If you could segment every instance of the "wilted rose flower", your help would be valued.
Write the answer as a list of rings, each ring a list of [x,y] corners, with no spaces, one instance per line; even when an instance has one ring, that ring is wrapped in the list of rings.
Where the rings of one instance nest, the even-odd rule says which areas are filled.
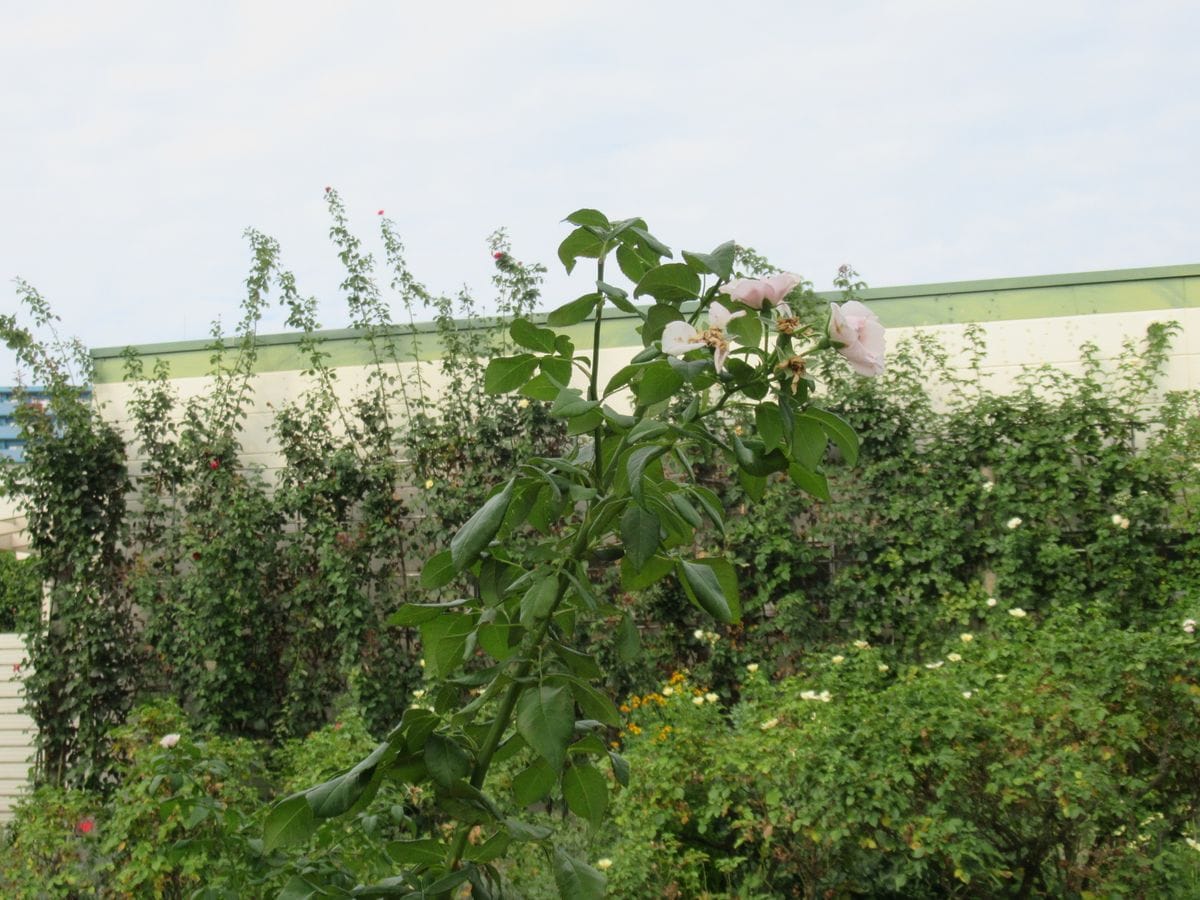
[[[885,330],[877,316],[859,301],[848,301],[840,305],[832,304],[828,330],[830,339],[841,344],[838,351],[858,374],[866,376],[878,376],[884,372],[885,340]]]
[[[159,742],[160,746],[164,749],[170,749],[176,746],[180,739],[180,734],[176,733],[169,733],[161,738]]]
[[[781,273],[762,279],[745,278],[735,280],[721,287],[719,291],[754,309],[761,309],[765,301],[773,305],[780,304],[801,279],[792,273]]]

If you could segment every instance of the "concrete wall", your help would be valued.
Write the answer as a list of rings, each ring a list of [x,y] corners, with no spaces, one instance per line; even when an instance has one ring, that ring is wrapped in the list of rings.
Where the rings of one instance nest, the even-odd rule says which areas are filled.
[[[1175,342],[1164,386],[1170,389],[1200,389],[1200,265],[868,290],[863,297],[887,325],[890,346],[921,331],[935,336],[965,369],[967,363],[961,352],[969,325],[982,327],[988,348],[982,367],[989,387],[1000,392],[1010,388],[1023,368],[1048,364],[1073,372],[1081,369],[1079,347],[1087,342],[1096,344],[1104,361],[1118,358],[1126,341],[1138,342],[1151,322],[1178,321],[1183,329]],[[275,408],[304,389],[305,383],[295,335],[264,337],[254,381],[254,398],[243,435],[244,461],[271,470],[280,465],[269,432]],[[149,369],[155,359],[166,359],[181,398],[203,394],[211,385],[207,373],[209,351],[199,342],[140,347]],[[325,343],[343,398],[350,398],[366,389],[367,350],[355,332],[328,332]],[[105,415],[131,434],[125,410],[134,389],[123,381],[118,348],[94,351],[98,372],[95,397],[105,408]],[[641,348],[634,316],[607,313],[601,372],[601,384]],[[436,343],[427,328],[417,334],[411,361],[399,367],[412,383],[419,364],[428,396],[444,392]],[[577,347],[589,346],[591,324],[586,322],[569,329]],[[407,334],[397,344],[406,349],[412,340]]]

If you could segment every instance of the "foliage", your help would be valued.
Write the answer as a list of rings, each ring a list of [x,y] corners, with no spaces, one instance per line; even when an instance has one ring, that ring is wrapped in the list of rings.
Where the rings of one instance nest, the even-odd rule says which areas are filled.
[[[40,613],[42,597],[36,562],[30,559],[19,559],[12,551],[0,551],[0,632],[28,631],[31,622],[35,622]]]
[[[618,897],[668,893],[674,896],[1030,896],[1182,896],[1195,886],[1198,866],[1179,853],[1200,822],[1200,787],[1195,779],[1200,684],[1194,636],[1180,629],[1178,617],[1193,607],[1173,610],[1151,629],[1120,629],[1095,612],[1064,608],[1044,622],[997,607],[980,609],[981,631],[946,635],[937,659],[894,667],[865,642],[810,661],[806,670],[771,684],[766,666],[743,674],[742,701],[726,710],[704,698],[705,687],[679,676],[630,710],[623,739],[632,768],[630,787],[617,799],[611,888]]]
[[[100,842],[103,832],[102,797],[89,791],[45,785],[23,796],[14,807],[12,821],[6,824],[0,838],[0,895],[15,898],[95,896],[102,881],[100,870],[104,857],[100,850]]]
[[[82,345],[60,341],[54,331],[55,318],[37,291],[20,281],[17,291],[33,318],[35,328],[50,333],[49,342],[40,342],[11,315],[0,316],[0,335],[49,396],[49,408],[39,403],[19,403],[14,416],[25,440],[24,463],[3,468],[4,491],[23,498],[38,580],[49,587],[48,619],[44,628],[35,616],[24,639],[32,666],[24,680],[24,689],[37,730],[36,761],[40,780],[97,789],[112,775],[106,732],[122,719],[130,704],[138,666],[129,598],[122,586],[127,480],[122,438],[84,399],[91,363]]]

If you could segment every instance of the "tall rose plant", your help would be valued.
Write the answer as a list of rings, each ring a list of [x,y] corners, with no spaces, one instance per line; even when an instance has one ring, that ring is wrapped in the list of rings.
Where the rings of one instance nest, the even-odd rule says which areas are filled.
[[[509,329],[518,352],[488,363],[485,389],[543,402],[578,441],[563,457],[526,459],[423,569],[420,583],[431,592],[429,602],[401,606],[391,622],[420,628],[429,683],[388,736],[365,760],[330,780],[286,798],[273,808],[266,824],[266,849],[305,841],[323,820],[365,808],[385,780],[399,781],[434,801],[441,823],[429,834],[390,846],[398,872],[380,885],[355,889],[361,896],[447,897],[468,889],[473,897],[498,897],[503,881],[496,865],[513,842],[535,842],[543,848],[564,898],[600,898],[606,889],[604,872],[555,843],[553,831],[511,812],[550,800],[597,828],[604,820],[611,789],[628,781],[629,767],[613,740],[621,721],[613,701],[597,686],[604,677],[599,661],[573,647],[581,622],[604,622],[623,657],[639,652],[635,616],[595,588],[600,567],[617,566],[623,590],[634,595],[664,578],[676,578],[692,603],[722,624],[740,619],[736,572],[727,559],[695,551],[695,535],[706,519],[721,528],[724,513],[716,495],[693,478],[688,461],[694,447],[726,453],[750,497],[760,497],[769,478],[784,473],[800,490],[829,499],[822,463],[830,441],[853,463],[859,440],[845,421],[814,403],[808,360],[834,348],[862,375],[878,374],[883,365],[883,328],[861,302],[832,307],[827,321],[807,322],[795,316],[786,299],[801,281],[787,272],[763,278],[734,278],[735,245],[729,241],[707,253],[683,251],[681,261],[637,218],[614,221],[596,210],[580,209],[566,218],[573,227],[557,251],[568,273],[583,259],[593,261],[596,274],[588,291],[549,313],[543,322],[518,317]],[[638,319],[643,348],[605,383],[599,379],[598,363],[604,316],[612,307]],[[288,884],[289,896],[348,896],[346,889],[298,872]],[[502,788],[488,778],[500,758],[514,761],[518,774]],[[519,529],[534,536],[518,556],[508,538]],[[468,597],[450,589],[465,578],[474,586]],[[734,424],[734,414],[756,425],[749,433]],[[575,342],[590,337],[582,353]]]

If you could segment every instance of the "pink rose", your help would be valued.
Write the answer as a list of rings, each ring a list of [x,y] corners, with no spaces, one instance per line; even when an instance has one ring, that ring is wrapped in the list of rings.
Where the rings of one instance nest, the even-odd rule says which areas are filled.
[[[782,273],[763,279],[738,279],[723,286],[718,290],[754,309],[761,309],[765,301],[773,305],[781,304],[788,293],[802,280],[792,273]]]
[[[829,338],[842,345],[837,350],[857,373],[866,376],[878,376],[884,372],[885,338],[885,329],[875,314],[859,301],[848,301],[840,305],[832,304],[828,332]]]

